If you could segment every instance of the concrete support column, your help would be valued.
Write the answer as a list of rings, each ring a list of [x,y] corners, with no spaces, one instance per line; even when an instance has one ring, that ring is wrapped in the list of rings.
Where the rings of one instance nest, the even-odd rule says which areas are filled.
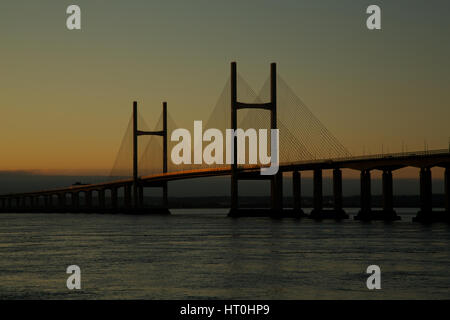
[[[168,169],[168,150],[167,121],[167,102],[163,102],[163,156],[163,173],[167,173]],[[163,185],[163,208],[168,208],[168,183],[166,180]]]
[[[105,191],[104,189],[100,189],[99,191],[98,189],[98,197],[99,207],[102,209],[106,208],[105,207]]]
[[[45,195],[44,197],[45,207],[48,208],[52,206],[52,200],[50,195]]]
[[[447,167],[445,170],[444,174],[445,186],[445,208],[448,214],[449,212],[450,214],[450,167]]]
[[[125,185],[124,190],[124,203],[126,208],[130,208],[132,204],[132,199],[131,201],[132,193],[132,189],[130,185]]]
[[[230,205],[231,211],[236,211],[238,208],[238,181],[236,177],[232,174],[231,181],[231,203]]]
[[[139,207],[141,207],[142,208],[144,204],[144,190],[143,186],[139,186],[138,188],[139,202]]]
[[[364,213],[369,213],[371,210],[371,179],[370,170],[362,170],[361,173],[361,193],[360,197],[361,203],[361,211]]]
[[[316,169],[314,170],[313,179],[313,191],[314,197],[313,201],[314,211],[318,213],[323,210],[323,201],[322,180],[322,170],[320,169]]]
[[[72,195],[72,208],[74,209],[78,209],[79,207],[79,193],[77,192],[73,192]]]
[[[333,170],[333,187],[334,205],[335,212],[342,211],[343,205],[342,184],[342,171],[337,168]]]
[[[118,192],[117,187],[112,187],[111,190],[111,204],[112,208],[118,208]]]
[[[169,182],[165,181],[163,187],[163,208],[167,208],[169,207],[168,202],[168,183]]]
[[[272,209],[277,212],[281,212],[283,208],[283,180],[282,173],[278,172],[279,173],[275,174],[271,180],[271,197]]]
[[[383,208],[385,212],[388,212],[393,211],[393,180],[392,171],[390,170],[384,170],[382,176],[382,181],[383,203]]]
[[[294,202],[293,207],[295,212],[299,212],[302,210],[301,207],[301,173],[298,171],[294,171],[293,174],[292,178],[293,190],[293,196]]]
[[[282,172],[278,172],[277,175],[277,183],[276,181],[277,187],[277,209],[278,211],[282,211],[283,209],[283,176]]]
[[[24,196],[22,197],[20,197],[20,207],[22,208],[26,208],[26,197]]]
[[[277,129],[277,87],[276,64],[271,62],[270,69],[270,90],[271,114],[270,112],[271,129]],[[282,212],[283,206],[282,173],[278,171],[271,181],[272,205],[273,209],[277,212]],[[272,149],[271,152],[275,152]]]
[[[62,194],[58,194],[58,204],[60,208],[65,208],[66,204],[66,196],[63,192]]]
[[[138,187],[138,138],[137,131],[138,133],[137,112],[137,103],[135,100],[133,103],[133,189],[134,205],[136,208],[139,206]]]
[[[92,209],[92,193],[93,191],[91,190],[89,190],[85,192],[85,198],[86,206],[88,209]]]
[[[432,179],[431,172],[430,168],[421,168],[420,173],[420,208],[422,213],[427,213],[432,211]]]
[[[231,167],[232,171],[231,176],[231,203],[230,205],[231,209],[231,213],[236,212],[238,208],[238,190],[237,167],[237,141],[236,137],[232,137],[232,163]],[[237,128],[237,106],[236,108],[237,100],[237,69],[236,62],[232,62],[231,65],[230,91],[231,95],[231,129],[236,130]]]

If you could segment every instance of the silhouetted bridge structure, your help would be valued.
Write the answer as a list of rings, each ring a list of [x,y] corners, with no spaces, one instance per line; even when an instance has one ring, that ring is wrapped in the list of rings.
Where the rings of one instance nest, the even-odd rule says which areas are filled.
[[[400,219],[395,211],[393,203],[393,171],[406,167],[420,168],[420,209],[414,220],[426,222],[437,221],[450,221],[450,153],[449,149],[383,154],[364,156],[354,156],[344,153],[344,156],[324,157],[320,159],[306,159],[294,161],[281,161],[278,173],[270,176],[260,175],[260,165],[237,165],[237,143],[234,143],[234,160],[232,165],[222,165],[185,168],[168,172],[168,142],[167,103],[163,102],[162,123],[162,130],[138,130],[137,102],[133,102],[132,124],[132,177],[94,184],[78,185],[55,189],[30,192],[0,195],[0,212],[60,212],[131,213],[135,214],[146,213],[169,214],[168,191],[168,182],[177,180],[227,175],[231,176],[231,199],[229,215],[235,217],[269,215],[275,217],[300,217],[305,216],[301,206],[301,174],[305,171],[313,171],[313,209],[309,216],[315,219],[344,219],[349,217],[343,210],[342,169],[351,169],[360,171],[360,192],[361,208],[355,219],[366,220],[385,220],[390,221]],[[228,101],[231,113],[230,121],[231,129],[238,129],[237,111],[244,109],[261,109],[270,111],[270,129],[278,128],[277,113],[277,87],[276,64],[271,64],[270,89],[270,102],[262,102],[258,99],[253,103],[238,102],[236,64],[232,62]],[[271,207],[266,209],[261,208],[245,209],[239,207],[238,188],[238,180],[269,180],[271,184]],[[138,140],[139,136],[162,136],[162,172],[145,175],[138,175]],[[445,211],[433,211],[431,167],[444,167]],[[371,203],[371,173],[374,169],[382,171],[382,184],[383,206],[381,210],[373,210]],[[333,208],[324,208],[323,199],[322,176],[324,170],[332,170],[333,182]],[[163,192],[161,205],[151,208],[144,206],[144,188],[162,188]],[[283,208],[283,175],[292,174],[292,183],[294,203],[293,208]],[[339,151],[343,148],[336,144],[324,128],[320,128],[325,142],[331,143],[330,147]],[[303,144],[292,136],[287,143]],[[282,129],[293,136],[291,132],[281,125],[280,137],[284,136]],[[123,195],[123,201],[119,201],[119,190]],[[84,194],[82,202],[80,199],[80,193]],[[301,152],[311,157],[311,153]],[[111,196],[106,196],[107,191]]]

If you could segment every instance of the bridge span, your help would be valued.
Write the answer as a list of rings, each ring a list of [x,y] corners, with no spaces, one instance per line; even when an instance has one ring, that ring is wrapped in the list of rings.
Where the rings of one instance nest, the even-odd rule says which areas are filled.
[[[426,151],[394,153],[355,157],[351,157],[347,151],[309,111],[287,117],[288,122],[298,129],[298,122],[304,118],[312,120],[314,128],[320,132],[323,144],[312,141],[314,152],[333,150],[338,156],[325,158],[322,153],[321,159],[311,160],[312,153],[305,149],[304,141],[312,138],[311,132],[305,131],[304,140],[297,140],[276,114],[279,107],[276,66],[273,62],[270,67],[269,102],[261,102],[258,98],[252,103],[238,101],[236,62],[231,62],[230,92],[227,96],[230,109],[230,129],[238,129],[238,111],[246,109],[261,109],[270,112],[270,129],[281,127],[280,137],[287,139],[296,158],[309,157],[308,159],[293,161],[280,161],[279,171],[274,175],[261,175],[259,165],[237,165],[237,143],[235,138],[232,165],[220,167],[210,167],[186,170],[176,169],[168,172],[168,128],[167,103],[163,101],[162,130],[146,131],[138,129],[137,101],[133,103],[132,129],[132,177],[124,179],[95,184],[77,185],[50,190],[0,195],[0,212],[65,212],[130,213],[137,214],[150,213],[169,214],[168,182],[178,180],[227,175],[231,176],[230,205],[229,215],[235,217],[246,216],[269,215],[275,217],[301,217],[305,216],[301,206],[301,176],[304,171],[313,171],[313,209],[309,216],[315,219],[344,219],[349,217],[343,210],[342,169],[358,170],[360,174],[360,211],[355,218],[361,220],[397,220],[401,218],[395,212],[393,200],[393,172],[404,167],[413,167],[420,168],[420,209],[414,220],[426,222],[437,221],[450,221],[450,149]],[[244,209],[239,207],[238,180],[269,180],[271,185],[271,207],[267,209]],[[162,138],[162,173],[149,175],[138,175],[138,140],[139,136],[153,136]],[[445,193],[445,211],[433,211],[431,167],[444,167]],[[371,172],[375,170],[382,171],[382,184],[383,206],[381,210],[373,210],[371,202]],[[324,170],[333,170],[333,208],[324,208],[322,184],[322,175]],[[151,208],[144,206],[144,188],[162,188],[162,203]],[[283,204],[283,177],[292,174],[292,183],[294,203],[293,208],[285,208]],[[285,102],[296,100],[291,96],[280,100]],[[119,199],[119,192],[123,195],[123,199]],[[288,92],[285,86],[283,92]]]
[[[360,171],[361,187],[361,209],[356,218],[363,220],[395,220],[399,218],[395,211],[393,201],[393,181],[392,172],[408,166],[420,168],[420,209],[415,220],[420,221],[450,221],[450,150],[438,150],[389,154],[371,156],[305,161],[280,165],[280,171],[285,176],[292,173],[292,182],[294,202],[294,208],[270,209],[240,209],[241,213],[230,212],[232,216],[247,215],[263,215],[304,217],[301,205],[301,174],[306,171],[313,171],[313,210],[309,216],[318,219],[332,218],[337,219],[344,219],[348,217],[342,207],[342,169],[351,169]],[[144,188],[165,187],[168,182],[177,180],[229,175],[233,174],[231,166],[221,168],[192,170],[157,174],[139,177],[137,186],[138,206],[133,203],[132,189],[135,183],[133,178],[101,183],[82,185],[73,185],[69,187],[31,192],[0,195],[0,212],[49,212],[148,213],[169,213],[169,204],[167,200],[162,207],[154,208],[145,207],[143,201]],[[443,167],[445,184],[445,211],[434,212],[432,206],[431,167]],[[382,171],[382,183],[383,209],[376,211],[371,208],[371,173],[374,169]],[[324,170],[333,170],[333,195],[334,203],[332,209],[325,209],[323,205],[322,182],[322,174]],[[238,178],[252,180],[271,179],[260,175],[259,166],[238,166]],[[119,202],[120,189],[122,189],[123,201]],[[80,201],[80,193],[84,194],[84,202]],[[108,191],[110,195],[108,201],[105,195]]]

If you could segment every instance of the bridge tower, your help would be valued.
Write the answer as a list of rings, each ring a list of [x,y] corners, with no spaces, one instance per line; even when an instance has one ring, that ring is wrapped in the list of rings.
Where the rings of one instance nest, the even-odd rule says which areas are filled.
[[[247,215],[260,215],[264,213],[256,210],[243,210],[239,208],[238,185],[238,180],[259,180],[266,179],[270,180],[271,186],[271,206],[270,215],[279,216],[283,209],[283,205],[282,200],[283,196],[282,187],[282,172],[279,171],[277,174],[264,176],[257,172],[243,172],[239,170],[237,160],[237,137],[233,135],[233,157],[231,171],[231,207],[229,215],[235,217]],[[277,129],[277,93],[276,70],[276,63],[271,63],[270,83],[270,102],[266,103],[256,104],[245,103],[237,101],[237,69],[236,62],[231,62],[231,128],[235,132],[237,128],[237,111],[243,109],[256,109],[269,110],[271,119],[271,129]]]
[[[137,103],[135,100],[133,103],[133,208],[136,213],[143,209],[143,191],[144,187],[159,187],[163,189],[163,207],[156,209],[152,208],[152,212],[159,213],[169,213],[168,206],[168,182],[164,181],[156,183],[145,183],[139,179],[138,170],[138,137],[141,136],[148,135],[161,136],[163,139],[163,173],[167,173],[168,168],[167,163],[167,144],[168,140],[167,133],[167,102],[163,102],[163,129],[159,131],[142,131],[138,129],[137,116]]]

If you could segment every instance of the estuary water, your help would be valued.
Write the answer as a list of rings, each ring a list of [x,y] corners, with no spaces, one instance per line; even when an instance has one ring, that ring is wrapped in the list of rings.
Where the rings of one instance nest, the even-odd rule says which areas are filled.
[[[450,299],[450,226],[446,224],[423,225],[410,222],[416,210],[397,210],[402,216],[402,221],[391,223],[378,222],[364,223],[350,219],[340,222],[287,219],[275,220],[268,218],[245,218],[233,219],[226,216],[227,210],[172,210],[171,216],[141,216],[98,214],[0,214],[0,299],[409,299]],[[381,268],[381,290],[368,290],[366,286],[366,267],[374,264]],[[81,290],[68,290],[66,268],[70,265],[78,265],[81,269]],[[356,209],[347,209],[351,215]]]

